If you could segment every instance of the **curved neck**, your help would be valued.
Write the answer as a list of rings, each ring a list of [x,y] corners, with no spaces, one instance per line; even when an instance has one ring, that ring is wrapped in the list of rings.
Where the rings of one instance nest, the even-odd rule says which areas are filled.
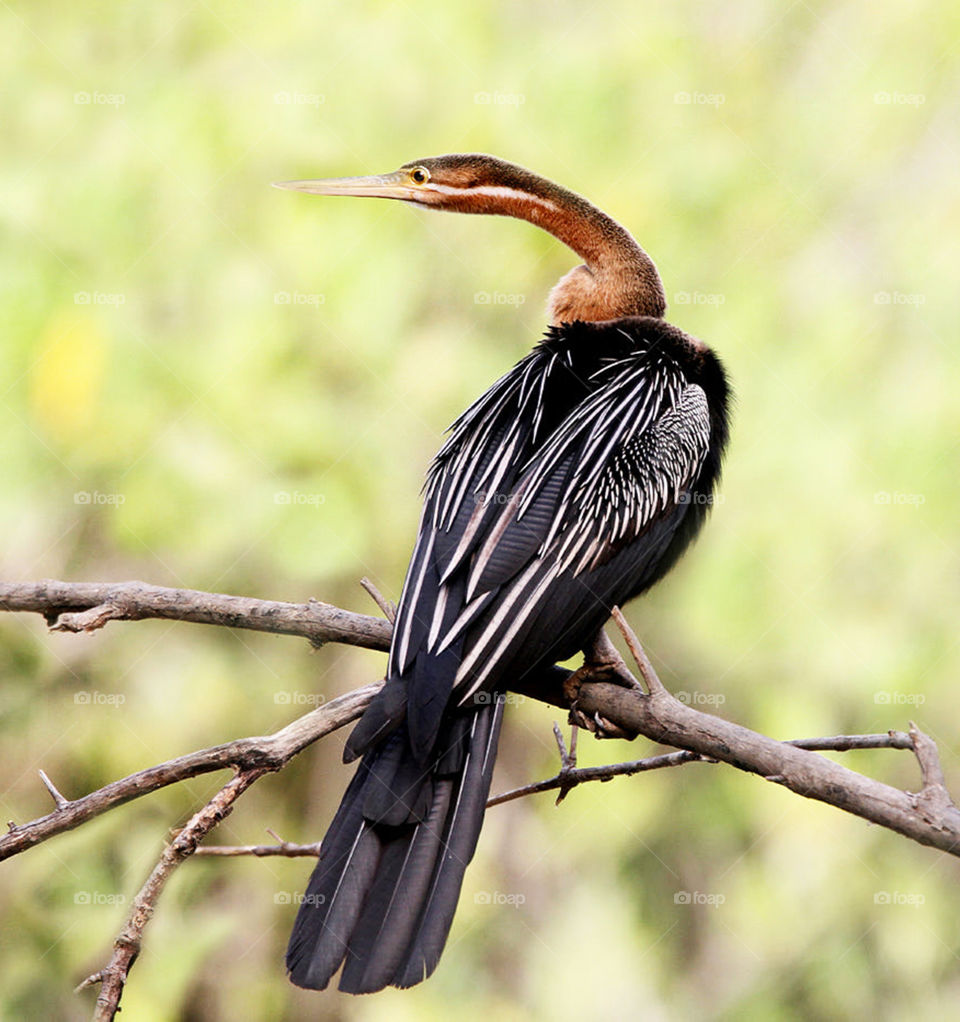
[[[542,178],[537,178],[522,190],[511,188],[497,189],[499,208],[490,211],[525,219],[552,234],[584,259],[584,263],[563,277],[551,292],[548,309],[552,323],[605,320],[634,315],[662,317],[666,308],[665,292],[654,263],[628,231],[606,214],[580,196]]]

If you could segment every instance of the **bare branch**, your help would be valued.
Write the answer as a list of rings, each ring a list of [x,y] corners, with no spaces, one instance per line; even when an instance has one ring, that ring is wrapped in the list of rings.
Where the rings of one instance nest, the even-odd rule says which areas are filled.
[[[616,777],[629,775],[696,762],[716,764],[718,760],[688,751],[681,751],[628,762],[579,769],[565,768],[569,761],[575,767],[575,756],[569,755],[564,762],[561,745],[561,770],[553,777],[514,789],[490,798],[487,803],[489,807],[529,795],[560,788],[557,804],[565,797],[567,792],[580,784],[599,781],[606,782]],[[886,734],[856,735],[791,740],[783,743],[810,751],[830,751],[841,752],[853,750],[884,749],[914,749],[911,737],[903,732],[890,732]],[[555,737],[560,731],[555,724]],[[562,743],[562,736],[557,740]]]
[[[166,619],[300,636],[317,646],[327,642],[340,642],[385,651],[389,648],[391,623],[382,619],[355,613],[315,600],[299,604],[156,586],[137,581],[114,583],[72,583],[50,580],[25,583],[0,583],[0,611],[23,611],[41,613],[52,630],[76,632],[97,630],[112,620]]]
[[[623,731],[727,763],[780,784],[804,797],[818,800],[956,856],[960,856],[960,813],[946,792],[932,740],[914,728],[910,739],[926,774],[924,790],[917,796],[871,779],[796,745],[771,739],[736,724],[702,712],[675,699],[660,683],[635,635],[620,614],[618,622],[636,658],[649,689],[648,696],[607,681],[581,685],[574,711],[579,722],[591,725],[596,714]]]
[[[383,612],[387,620],[393,625],[396,617],[396,606],[383,595],[372,581],[368,577],[363,577],[360,581],[361,585]]]
[[[913,740],[909,734],[897,731],[890,731],[884,734],[853,735],[789,740],[786,744],[810,751],[826,751],[843,752],[855,750],[888,749],[910,750],[914,748]]]
[[[631,654],[637,664],[649,695],[665,695],[669,694],[663,685],[635,634],[626,621],[619,607],[613,607],[612,612],[612,617],[624,637]]]
[[[559,789],[558,804],[572,788],[590,781],[608,781],[615,777],[629,775],[652,770],[681,765],[703,759],[696,754],[685,750],[629,762],[590,768],[561,768],[560,772],[551,778],[502,793],[488,800],[487,807],[494,806],[532,794]]]
[[[11,825],[9,831],[0,838],[0,861],[63,832],[71,829],[108,810],[171,784],[205,773],[227,768],[278,770],[294,756],[316,740],[358,718],[383,683],[378,682],[338,697],[305,714],[270,736],[244,738],[195,752],[135,773],[75,800],[63,800],[52,813],[21,825]]]
[[[915,723],[911,722],[909,735],[912,741],[912,746],[921,770],[922,789],[919,794],[912,796],[915,806],[927,821],[935,825],[944,815],[957,811],[946,787],[937,749],[932,739],[918,729]]]
[[[557,804],[562,801],[568,791],[584,783],[609,781],[617,777],[698,762],[716,764],[716,760],[686,750],[632,761],[587,768],[576,768],[575,743],[573,738],[568,752],[558,725],[554,723],[553,728],[561,758],[561,768],[557,775],[491,797],[486,804],[488,808],[529,795],[560,789]],[[901,732],[882,734],[852,735],[790,740],[785,743],[805,750],[842,752],[854,750],[899,749],[913,750],[914,746],[909,734]],[[320,850],[320,842],[301,844],[283,841],[271,831],[278,843],[274,845],[222,846],[200,846],[194,855],[226,857],[252,856],[261,857],[274,856],[297,857],[317,856]]]
[[[164,850],[158,862],[134,899],[133,906],[124,926],[115,941],[110,961],[105,968],[82,982],[77,990],[99,983],[101,987],[93,1018],[95,1022],[108,1022],[115,1018],[130,967],[141,950],[144,929],[152,916],[156,901],[171,875],[184,860],[194,853],[200,840],[232,811],[233,802],[251,785],[271,769],[265,765],[242,771],[222,788],[208,803],[193,816]]]
[[[321,841],[308,844],[299,844],[291,842],[282,841],[277,844],[271,845],[223,846],[201,846],[196,849],[195,856],[208,857],[238,857],[243,856],[266,857],[316,857],[320,854]]]

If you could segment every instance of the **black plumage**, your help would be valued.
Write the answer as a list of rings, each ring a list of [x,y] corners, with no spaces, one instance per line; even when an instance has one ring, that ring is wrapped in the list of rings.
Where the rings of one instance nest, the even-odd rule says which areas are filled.
[[[294,983],[322,990],[345,959],[340,988],[354,993],[417,983],[434,970],[450,928],[466,866],[474,854],[489,788],[502,714],[500,695],[515,680],[573,655],[589,641],[612,611],[662,578],[698,531],[710,506],[727,437],[727,386],[723,368],[709,349],[655,315],[556,325],[535,349],[495,384],[456,421],[429,474],[419,532],[398,611],[385,686],[349,739],[344,759],[363,757],[327,835],[290,941],[286,962]]]

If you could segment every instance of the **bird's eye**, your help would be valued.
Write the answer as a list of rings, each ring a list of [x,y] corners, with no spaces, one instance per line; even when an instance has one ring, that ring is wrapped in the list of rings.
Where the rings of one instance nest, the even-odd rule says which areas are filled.
[[[410,172],[410,179],[417,184],[424,184],[430,180],[430,175],[428,170],[423,167],[415,167]]]

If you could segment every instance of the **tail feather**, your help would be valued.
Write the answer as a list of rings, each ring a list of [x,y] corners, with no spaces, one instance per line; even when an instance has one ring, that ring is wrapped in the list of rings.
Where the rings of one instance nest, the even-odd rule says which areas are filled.
[[[343,759],[345,763],[351,762],[360,756],[369,748],[384,741],[388,736],[398,729],[405,719],[407,703],[407,684],[400,679],[389,679],[375,697],[349,736],[344,748]]]
[[[491,781],[503,709],[503,703],[497,700],[487,712],[481,711],[475,718],[478,725],[471,736],[468,753],[455,797],[448,814],[442,841],[443,852],[433,873],[429,895],[424,903],[417,929],[406,956],[393,981],[397,987],[410,987],[430,976],[436,967],[446,942],[455,912],[466,868],[473,856],[481,828]]]
[[[431,771],[429,767],[418,763],[409,753],[408,745],[404,733],[395,733],[368,760],[370,777],[364,789],[363,814],[370,822],[394,826],[415,822],[426,815],[430,804]]]
[[[422,905],[427,895],[437,859],[441,852],[442,830],[453,792],[454,781],[446,779],[437,782],[430,814],[416,829],[410,841],[396,841],[388,848],[376,881],[368,896],[363,914],[350,941],[346,963],[339,988],[345,992],[358,993],[377,991],[390,983],[407,950],[419,918]]]
[[[298,913],[287,951],[287,966],[296,985],[316,989],[324,989],[341,962],[362,907],[365,894],[377,871],[382,853],[382,841],[363,818],[359,796],[367,780],[366,769],[360,769],[349,787],[331,828]]]
[[[287,952],[287,968],[295,985],[323,990],[346,957],[339,989],[356,993],[377,991],[388,985],[410,986],[428,976],[437,964],[451,925],[465,871],[476,847],[490,783],[502,716],[502,703],[495,700],[472,712],[456,714],[442,725],[431,767],[418,764],[401,731],[376,748],[367,751],[324,840],[320,856],[298,914]]]

